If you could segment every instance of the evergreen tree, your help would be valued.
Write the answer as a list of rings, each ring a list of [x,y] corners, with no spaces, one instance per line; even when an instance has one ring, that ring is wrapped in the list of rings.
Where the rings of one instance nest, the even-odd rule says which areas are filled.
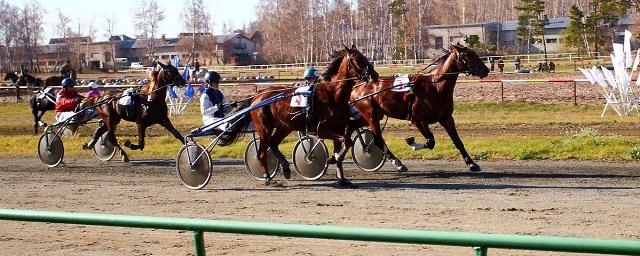
[[[631,8],[631,1],[627,0],[590,0],[590,7],[591,13],[586,20],[587,40],[593,45],[596,52],[600,51],[600,46],[605,45],[611,46],[615,39],[615,35],[619,19]],[[605,42],[609,42],[606,45]]]
[[[585,30],[585,23],[583,22],[584,14],[575,4],[571,6],[569,13],[569,23],[566,29],[563,34],[563,44],[568,48],[572,49],[576,49],[581,52],[586,52],[585,37],[586,37]]]
[[[520,4],[514,8],[520,12],[517,21],[517,37],[520,43],[525,47],[525,51],[529,54],[530,45],[534,43],[536,38],[540,37],[544,37],[544,28],[545,22],[543,14],[545,10],[545,1],[541,0],[520,0]]]

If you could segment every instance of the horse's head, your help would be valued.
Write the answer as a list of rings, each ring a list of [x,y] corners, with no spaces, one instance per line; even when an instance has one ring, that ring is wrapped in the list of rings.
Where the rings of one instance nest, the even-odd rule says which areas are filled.
[[[331,81],[333,76],[339,77],[339,79],[351,79],[368,80],[369,76],[375,79],[377,78],[377,73],[371,75],[369,70],[373,67],[366,58],[353,44],[351,48],[345,47],[340,51],[335,52],[332,55],[333,59],[328,66],[326,72],[322,75],[323,81]]]
[[[13,83],[17,82],[18,78],[18,75],[14,74],[16,73],[9,72],[5,74],[4,81],[9,81],[10,79]]]
[[[460,73],[465,73],[483,78],[487,76],[490,71],[484,63],[477,54],[473,50],[458,43],[456,45],[452,44],[450,47],[451,54],[455,57],[458,69]]]
[[[157,75],[156,80],[162,83],[163,85],[176,86],[183,87],[186,83],[186,82],[176,67],[172,66],[171,63],[165,64],[161,62],[156,62],[160,68],[160,70]]]

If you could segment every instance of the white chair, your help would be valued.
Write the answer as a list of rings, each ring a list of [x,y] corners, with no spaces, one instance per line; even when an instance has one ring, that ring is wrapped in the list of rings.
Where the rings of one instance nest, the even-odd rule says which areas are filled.
[[[617,115],[623,115],[619,108],[620,103],[615,93],[614,89],[615,89],[614,85],[610,85],[605,79],[605,75],[602,70],[595,67],[589,70],[593,79],[602,89],[602,94],[606,101],[601,116],[602,118],[606,112],[608,108],[610,108],[615,111]]]

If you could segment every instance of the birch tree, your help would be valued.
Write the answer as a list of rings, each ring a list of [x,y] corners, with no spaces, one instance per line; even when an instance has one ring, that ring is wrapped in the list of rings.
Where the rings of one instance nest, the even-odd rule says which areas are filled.
[[[140,37],[147,41],[146,54],[150,63],[155,58],[156,52],[156,44],[155,35],[157,34],[160,24],[164,19],[164,10],[159,6],[157,1],[151,0],[141,0],[137,8],[134,13],[134,22],[136,30],[141,32]]]

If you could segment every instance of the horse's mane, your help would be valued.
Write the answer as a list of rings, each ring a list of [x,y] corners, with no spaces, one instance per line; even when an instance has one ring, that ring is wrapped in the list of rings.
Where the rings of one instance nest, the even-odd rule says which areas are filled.
[[[434,65],[434,67],[430,69],[427,73],[430,73],[436,69],[441,65],[447,60],[451,53],[452,52],[446,49],[443,49],[443,54],[437,57],[433,60],[431,65]]]
[[[142,93],[147,95],[151,93],[151,90],[155,90],[155,89],[157,86],[158,79],[158,75],[160,71],[156,70],[149,70],[147,73],[149,82],[145,84],[140,87],[140,90]],[[153,87],[152,89],[152,85],[153,83]]]
[[[339,70],[342,61],[345,55],[345,51],[335,51],[329,56],[333,58],[329,63],[326,70],[322,75],[322,79],[326,82],[330,81],[332,76],[337,74]]]

